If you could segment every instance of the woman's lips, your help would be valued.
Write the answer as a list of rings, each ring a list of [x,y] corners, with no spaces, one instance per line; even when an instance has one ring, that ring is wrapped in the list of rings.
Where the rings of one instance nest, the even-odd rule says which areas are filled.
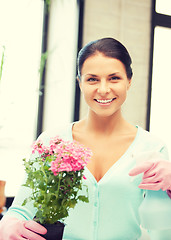
[[[109,104],[117,98],[112,98],[110,99],[94,99],[95,101],[103,105]]]

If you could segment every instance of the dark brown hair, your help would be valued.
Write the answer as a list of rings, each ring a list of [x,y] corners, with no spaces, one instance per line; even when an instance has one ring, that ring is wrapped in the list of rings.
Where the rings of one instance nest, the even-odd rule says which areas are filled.
[[[84,63],[87,58],[98,53],[99,52],[103,54],[108,57],[114,58],[119,60],[124,64],[126,71],[128,79],[131,79],[133,74],[131,66],[132,62],[131,58],[127,50],[124,45],[123,46],[120,42],[113,38],[104,38],[93,41],[92,41],[83,47],[79,52],[77,62],[78,74],[78,78],[81,79],[81,70]]]

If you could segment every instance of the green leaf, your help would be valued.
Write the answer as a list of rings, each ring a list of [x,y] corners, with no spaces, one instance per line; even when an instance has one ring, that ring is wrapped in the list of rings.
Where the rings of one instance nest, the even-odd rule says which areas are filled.
[[[4,55],[5,52],[5,46],[3,46],[3,50],[2,55],[0,67],[0,81],[2,77],[2,74],[4,62],[5,53]]]
[[[81,195],[77,197],[79,198],[78,199],[84,202],[88,203],[89,202],[88,197]]]

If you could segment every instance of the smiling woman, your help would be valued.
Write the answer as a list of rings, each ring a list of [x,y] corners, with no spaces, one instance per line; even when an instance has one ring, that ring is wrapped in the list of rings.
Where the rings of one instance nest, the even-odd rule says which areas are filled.
[[[131,65],[132,61],[126,48],[116,40],[107,38],[100,41],[96,41],[87,45],[79,54],[78,59],[78,79],[82,93],[89,107],[89,111],[91,111],[91,107],[96,111],[100,110],[101,108],[106,110],[103,114],[107,114],[107,111],[114,111],[113,113],[121,107],[126,98],[127,92],[131,84],[132,72]]]
[[[102,114],[110,114],[113,112],[113,114],[118,111],[126,98],[127,92],[131,83],[131,79],[128,80],[124,65],[121,61],[114,58],[108,57],[101,53],[97,53],[97,54],[90,57],[86,59],[82,67],[81,74],[81,79],[77,79],[79,80],[80,87],[86,101],[89,107],[89,111],[93,111],[100,114],[99,110],[102,110]],[[108,109],[108,113],[107,112]]]
[[[58,135],[67,140],[74,140],[91,149],[93,154],[84,171],[85,178],[81,180],[88,186],[89,198],[89,203],[84,203],[80,202],[75,207],[69,211],[69,215],[65,220],[64,240],[121,240],[125,239],[130,240],[138,240],[141,236],[141,215],[138,210],[144,202],[148,204],[148,200],[144,197],[148,189],[160,191],[155,193],[160,202],[160,197],[164,195],[167,200],[167,204],[164,204],[165,210],[160,209],[160,214],[155,214],[156,218],[167,220],[170,216],[171,206],[171,202],[165,190],[170,189],[171,183],[168,176],[171,178],[171,163],[163,159],[168,159],[166,145],[151,134],[140,127],[132,125],[123,118],[121,108],[126,99],[127,93],[131,85],[132,72],[131,65],[131,59],[127,50],[121,43],[112,38],[104,38],[90,43],[81,50],[78,57],[78,79],[80,87],[89,108],[87,116],[81,120],[70,124],[52,133],[45,133],[38,138],[47,143],[53,135]],[[27,224],[25,219],[29,220],[33,219],[37,210],[32,203],[22,206],[21,205],[24,199],[30,196],[30,192],[22,186],[11,207],[3,219],[0,224],[0,230],[3,236],[1,240],[9,240],[10,238],[6,238],[6,233],[9,232],[8,222],[10,222],[10,236],[14,236],[24,240],[27,235],[27,227],[23,228],[23,233],[19,234],[20,226]],[[151,240],[167,240],[171,239],[171,226],[170,221],[165,230],[160,223],[156,229],[154,224],[151,232],[151,225],[146,224],[146,229],[148,229]],[[147,163],[140,170],[138,166],[129,176],[130,170],[135,167],[138,161]],[[152,212],[158,213],[158,207],[152,204]],[[35,232],[32,227],[29,231],[31,235]],[[80,194],[84,195],[84,189],[80,189]],[[35,222],[31,220],[32,226],[36,226]],[[142,185],[142,175],[137,174],[144,172]],[[132,175],[138,175],[137,177],[132,179]],[[149,164],[149,160],[155,163]]]

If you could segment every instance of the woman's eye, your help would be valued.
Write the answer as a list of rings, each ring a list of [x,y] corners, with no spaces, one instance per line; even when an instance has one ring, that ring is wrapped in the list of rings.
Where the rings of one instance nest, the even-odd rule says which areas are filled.
[[[92,82],[99,81],[95,78],[91,78],[87,79],[88,82]]]
[[[116,76],[114,76],[109,79],[115,81],[120,79],[120,77]]]

